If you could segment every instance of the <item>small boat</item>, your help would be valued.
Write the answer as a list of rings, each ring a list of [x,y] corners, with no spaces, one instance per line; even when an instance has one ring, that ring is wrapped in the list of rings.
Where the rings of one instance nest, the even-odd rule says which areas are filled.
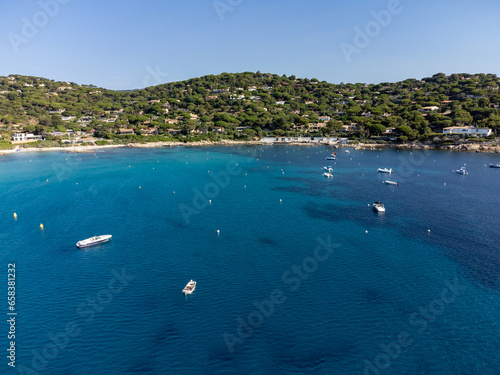
[[[196,281],[190,280],[187,285],[186,285],[182,291],[185,295],[190,294],[192,294],[194,292],[196,285]]]
[[[326,156],[326,160],[336,160],[336,156],[328,156],[327,158]]]
[[[385,212],[385,207],[383,203],[379,201],[375,202],[374,202],[372,206],[374,211],[379,212]]]
[[[323,167],[323,170],[330,172],[334,170],[333,169],[331,166],[326,166],[328,167]]]
[[[77,242],[76,246],[79,248],[83,248],[107,242],[112,238],[112,235],[99,235],[101,236],[97,236],[93,237]]]
[[[333,174],[329,173],[323,173],[323,177],[324,176],[328,178],[333,178]]]
[[[490,164],[489,167],[492,168],[500,168],[500,162],[496,164]]]
[[[345,150],[345,153],[349,154],[351,152],[349,150]]]
[[[466,175],[468,174],[467,169],[466,171],[465,167],[466,166],[462,167],[458,170],[455,170],[455,172],[459,174]]]
[[[399,182],[398,182],[387,180],[383,181],[382,182],[389,185],[394,185],[399,186]]]
[[[385,168],[379,168],[378,167],[377,172],[382,173],[387,173],[392,174],[393,172],[392,167],[391,169]]]

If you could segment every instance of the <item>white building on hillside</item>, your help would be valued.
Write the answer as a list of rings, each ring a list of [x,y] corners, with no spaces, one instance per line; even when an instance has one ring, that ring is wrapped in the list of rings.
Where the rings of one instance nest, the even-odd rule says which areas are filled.
[[[12,139],[14,142],[33,141],[41,140],[44,138],[40,135],[35,135],[31,133],[26,133],[28,132],[24,133],[13,134]]]
[[[477,128],[473,126],[463,126],[461,127],[449,127],[443,128],[443,134],[450,135],[455,134],[464,135],[471,136],[469,135],[474,135],[484,137],[486,137],[492,134],[492,130],[488,128]]]

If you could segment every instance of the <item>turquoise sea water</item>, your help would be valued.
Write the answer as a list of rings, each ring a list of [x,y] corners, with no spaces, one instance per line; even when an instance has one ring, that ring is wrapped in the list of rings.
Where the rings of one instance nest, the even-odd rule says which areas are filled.
[[[0,158],[0,263],[4,273],[2,313],[7,318],[7,264],[16,263],[16,369],[9,368],[5,356],[1,363],[2,373],[53,374],[496,374],[500,373],[500,170],[485,167],[499,159],[498,155],[428,151],[340,151],[336,162],[324,160],[333,151],[326,147],[244,146],[228,147],[100,150],[94,154],[38,153],[8,155]],[[83,250],[76,249],[75,242],[99,234],[113,234],[112,242]],[[186,298],[180,291],[191,278],[198,282],[195,292]],[[385,203],[387,213],[378,215],[368,206],[377,199]],[[7,353],[9,324],[5,321],[0,340],[3,351]],[[322,166],[334,166],[333,179],[322,177]],[[462,176],[451,172],[466,164],[470,175]],[[392,176],[376,173],[378,167],[394,168]],[[398,187],[382,184],[384,178],[401,182]]]

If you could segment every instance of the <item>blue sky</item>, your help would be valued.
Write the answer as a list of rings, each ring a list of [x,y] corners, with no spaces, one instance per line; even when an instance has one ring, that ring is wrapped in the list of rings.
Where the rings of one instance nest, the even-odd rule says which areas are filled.
[[[0,14],[0,75],[19,74],[100,86],[111,89],[130,89],[224,72],[258,71],[321,79],[332,83],[349,82],[379,83],[426,77],[436,73],[500,73],[500,2],[496,0],[380,0],[341,1],[337,0],[296,1],[250,0],[151,0],[141,1],[24,0],[17,2],[3,2]]]

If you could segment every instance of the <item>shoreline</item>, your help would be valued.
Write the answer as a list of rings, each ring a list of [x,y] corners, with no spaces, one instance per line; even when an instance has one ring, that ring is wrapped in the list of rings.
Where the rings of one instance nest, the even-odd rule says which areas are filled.
[[[287,142],[272,142],[272,143],[254,140],[250,141],[244,141],[224,140],[219,142],[203,141],[187,143],[181,142],[168,142],[132,143],[116,145],[111,144],[105,145],[58,147],[36,148],[22,148],[18,152],[18,148],[9,150],[0,150],[0,155],[37,152],[51,152],[55,151],[71,153],[91,153],[97,150],[103,149],[124,148],[152,148],[175,147],[183,146],[188,147],[213,146],[250,145],[279,145],[302,146],[316,146],[323,145],[338,148],[368,149],[373,150],[390,147],[388,148],[419,150],[430,150],[459,151],[496,154],[500,153],[500,147],[493,145],[467,144],[449,145],[443,146],[427,145],[420,143],[394,144],[370,144],[366,143],[350,144],[325,143]]]

